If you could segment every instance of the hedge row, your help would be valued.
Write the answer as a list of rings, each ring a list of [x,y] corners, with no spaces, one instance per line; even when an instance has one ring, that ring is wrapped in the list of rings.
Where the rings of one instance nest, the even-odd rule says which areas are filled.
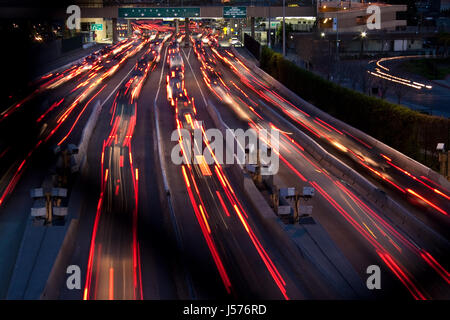
[[[260,43],[253,38],[247,34],[244,33],[244,45],[246,48],[246,49],[250,51],[255,58],[259,60],[260,59],[260,55],[261,47]]]
[[[320,109],[381,141],[403,153],[417,160],[434,169],[438,169],[437,155],[435,151],[437,142],[443,142],[449,145],[450,131],[450,119],[422,114],[402,106],[394,104],[378,98],[365,95],[361,93],[338,85],[299,67],[293,63],[283,58],[281,54],[276,53],[267,47],[263,47],[261,54],[260,63],[261,68],[278,80],[291,90]]]

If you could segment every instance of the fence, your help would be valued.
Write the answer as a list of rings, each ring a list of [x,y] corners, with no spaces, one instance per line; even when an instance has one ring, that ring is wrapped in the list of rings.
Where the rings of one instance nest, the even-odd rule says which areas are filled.
[[[261,48],[261,46],[258,41],[257,41],[247,34],[244,34],[244,45],[247,49],[256,59],[260,60]]]

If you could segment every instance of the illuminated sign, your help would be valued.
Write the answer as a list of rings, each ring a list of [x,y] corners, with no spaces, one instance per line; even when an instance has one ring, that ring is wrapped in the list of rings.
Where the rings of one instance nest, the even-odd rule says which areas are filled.
[[[103,24],[99,24],[95,23],[93,24],[91,24],[91,31],[102,31],[103,29]]]
[[[182,18],[189,17],[200,17],[200,8],[190,7],[182,8],[181,6],[176,8],[118,8],[118,17],[123,18],[174,18],[178,17]]]
[[[247,16],[247,14],[246,7],[229,7],[225,6],[224,8],[223,6],[223,18],[246,18]]]

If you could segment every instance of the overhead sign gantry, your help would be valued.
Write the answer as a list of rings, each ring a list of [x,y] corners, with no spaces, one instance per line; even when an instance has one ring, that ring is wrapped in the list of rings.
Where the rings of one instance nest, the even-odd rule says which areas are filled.
[[[139,19],[146,18],[181,18],[200,17],[200,8],[194,7],[189,7],[181,8],[183,7],[169,8],[156,8],[118,8],[118,17],[121,18]]]
[[[223,18],[246,18],[247,16],[247,8],[242,6],[238,7],[234,7],[226,6],[224,7],[223,8]]]

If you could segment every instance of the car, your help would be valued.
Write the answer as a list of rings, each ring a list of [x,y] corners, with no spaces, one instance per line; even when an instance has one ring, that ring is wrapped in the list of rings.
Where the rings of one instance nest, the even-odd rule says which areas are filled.
[[[139,77],[144,75],[144,72],[148,65],[148,61],[147,61],[146,57],[142,57],[136,64],[134,69],[132,73],[133,76],[139,76]]]
[[[175,99],[175,103],[177,112],[177,119],[180,124],[182,127],[191,131],[194,127],[195,116],[194,113],[191,100],[187,97],[184,95],[181,97],[179,97]]]
[[[180,67],[184,69],[184,63],[182,58],[180,54],[173,54],[169,56],[169,69],[172,70],[173,70]]]
[[[170,54],[174,54],[180,51],[179,47],[179,43],[175,41],[171,42],[168,46],[168,53]]]
[[[176,77],[171,77],[173,78],[169,78],[167,85],[167,90],[168,100],[171,101],[175,97],[182,97],[184,94],[184,83],[181,79]]]
[[[176,77],[182,79],[180,80],[184,79],[184,63],[182,58],[180,54],[175,54],[170,56],[169,55],[168,61],[169,59],[169,75],[171,78]]]
[[[237,37],[232,37],[230,40],[230,44],[233,46],[242,46],[242,44],[238,39]]]
[[[109,46],[106,46],[98,51],[98,55],[100,56],[104,56],[110,53],[112,50],[111,46],[107,45]]]
[[[98,61],[99,57],[94,54],[91,54],[85,58],[85,61],[90,64],[93,64]]]
[[[205,73],[208,78],[211,85],[218,85],[219,83],[221,74],[213,68],[212,67],[207,65],[208,66],[204,69]]]

